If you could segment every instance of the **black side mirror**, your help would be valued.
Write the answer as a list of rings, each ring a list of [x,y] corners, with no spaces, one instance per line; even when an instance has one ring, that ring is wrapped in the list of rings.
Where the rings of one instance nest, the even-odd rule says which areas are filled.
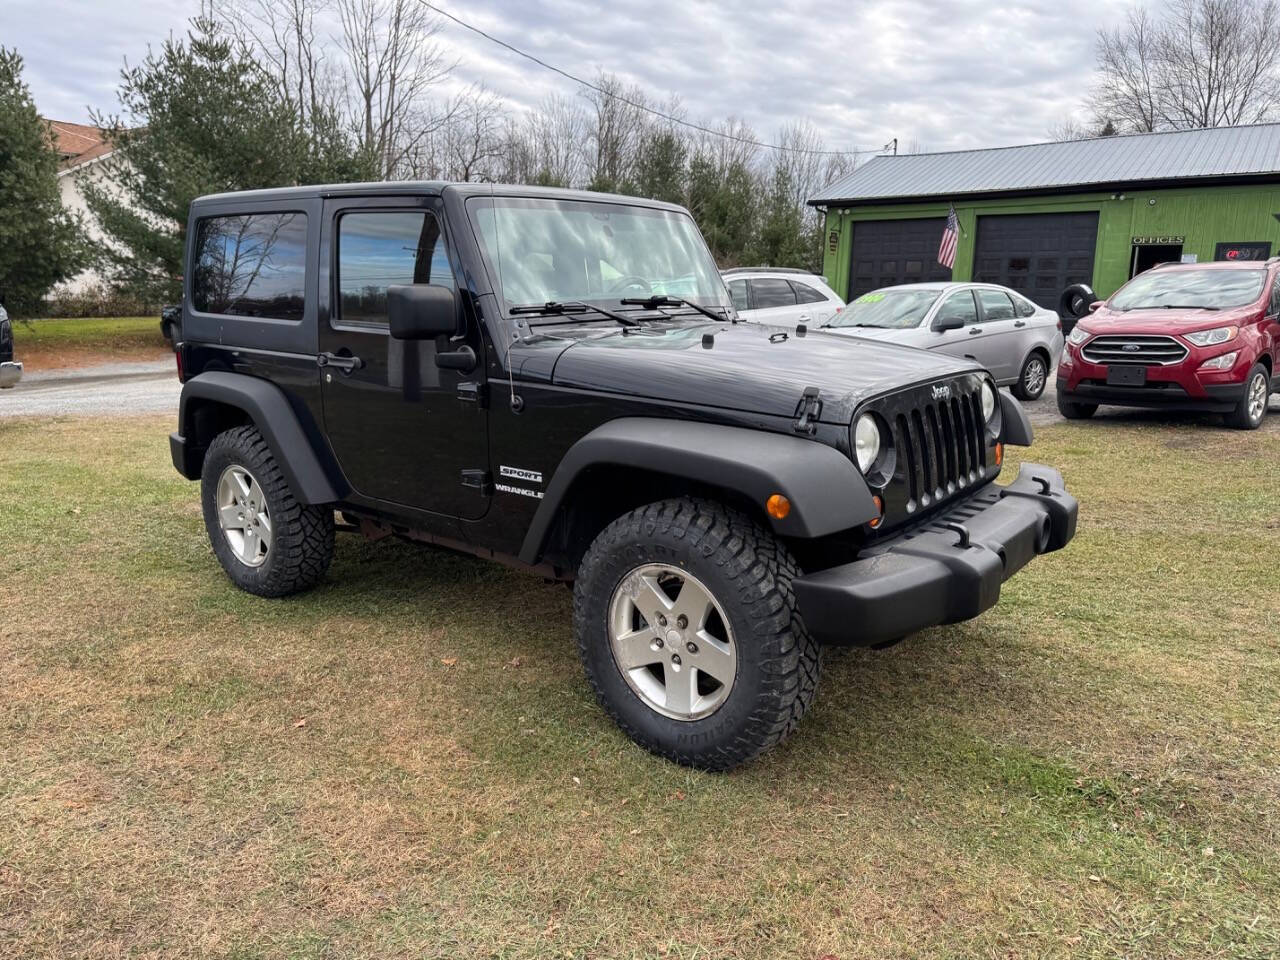
[[[964,325],[964,319],[958,316],[949,316],[936,318],[932,328],[937,332],[943,332],[956,329],[961,329]]]
[[[392,285],[387,288],[388,311],[390,335],[399,340],[425,340],[444,335],[452,335],[457,329],[457,318],[454,293],[450,288],[432,284],[415,284],[411,285]]]

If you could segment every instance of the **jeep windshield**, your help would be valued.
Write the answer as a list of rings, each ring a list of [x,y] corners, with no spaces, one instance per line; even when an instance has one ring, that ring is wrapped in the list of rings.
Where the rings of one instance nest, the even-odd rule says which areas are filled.
[[[678,298],[729,316],[730,304],[724,283],[691,217],[675,211],[609,202],[480,196],[469,198],[468,209],[486,261],[508,307],[527,313],[541,304],[597,304],[616,310],[627,300]],[[550,310],[547,315],[562,323],[571,319],[569,311]]]
[[[1261,295],[1266,276],[1266,269],[1158,269],[1146,272],[1133,279],[1112,297],[1108,307],[1121,311],[1144,309],[1200,309],[1219,310],[1247,305],[1257,300]]]
[[[851,303],[828,323],[828,327],[869,327],[891,329],[908,329],[917,327],[942,291],[935,289],[898,289],[875,291],[863,295]]]

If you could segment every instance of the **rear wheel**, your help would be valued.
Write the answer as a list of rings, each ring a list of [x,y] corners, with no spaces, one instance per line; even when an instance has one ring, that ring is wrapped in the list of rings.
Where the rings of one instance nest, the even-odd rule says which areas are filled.
[[[1021,370],[1018,382],[1013,386],[1012,391],[1019,400],[1026,401],[1033,401],[1039,399],[1046,388],[1049,371],[1049,363],[1045,355],[1037,351],[1030,354],[1025,361]]]
[[[1099,405],[1095,404],[1073,402],[1065,399],[1060,393],[1057,397],[1057,406],[1060,413],[1067,420],[1079,420],[1091,418],[1097,411]]]
[[[816,693],[820,666],[819,648],[797,615],[790,582],[800,574],[786,547],[748,518],[713,502],[683,498],[650,504],[619,518],[598,535],[583,559],[575,586],[575,624],[580,655],[593,688],[602,705],[629,736],[647,749],[677,762],[709,770],[725,770],[749,760],[785,738],[794,729]]]
[[[1246,379],[1244,393],[1236,408],[1224,416],[1225,423],[1233,428],[1249,430],[1256,429],[1260,426],[1267,412],[1269,400],[1269,377],[1265,366],[1259,363],[1252,366]]]
[[[302,504],[296,499],[266,442],[254,426],[240,426],[217,435],[207,450],[202,471],[202,509],[212,548],[228,577],[241,589],[260,596],[277,597],[309,589],[323,578],[333,556],[335,527],[331,508]]]

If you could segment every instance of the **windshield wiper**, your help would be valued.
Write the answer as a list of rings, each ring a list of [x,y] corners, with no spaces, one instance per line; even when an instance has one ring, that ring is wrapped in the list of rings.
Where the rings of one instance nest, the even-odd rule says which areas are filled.
[[[727,318],[695,302],[686,299],[664,295],[655,295],[645,298],[626,298],[619,300],[622,305],[639,305],[651,310],[664,306],[686,306],[718,322],[724,322]]]
[[[542,304],[527,304],[510,307],[509,313],[513,315],[526,314],[550,314],[563,315],[593,311],[616,321],[624,326],[637,326],[638,320],[600,306],[582,301],[549,301]]]
[[[1219,311],[1221,307],[1201,305],[1188,305],[1162,304],[1160,309],[1197,309],[1211,311]]]

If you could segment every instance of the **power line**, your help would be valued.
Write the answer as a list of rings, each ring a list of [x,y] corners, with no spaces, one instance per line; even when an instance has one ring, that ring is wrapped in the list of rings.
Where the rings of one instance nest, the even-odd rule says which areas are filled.
[[[783,146],[738,136],[709,128],[671,115],[616,93],[566,71],[516,47],[492,35],[425,0],[417,0],[424,6],[458,25],[511,52],[544,68],[601,94],[624,103],[674,124],[727,140],[780,152],[827,156],[856,156],[861,154],[882,152],[874,149],[820,150]]]

